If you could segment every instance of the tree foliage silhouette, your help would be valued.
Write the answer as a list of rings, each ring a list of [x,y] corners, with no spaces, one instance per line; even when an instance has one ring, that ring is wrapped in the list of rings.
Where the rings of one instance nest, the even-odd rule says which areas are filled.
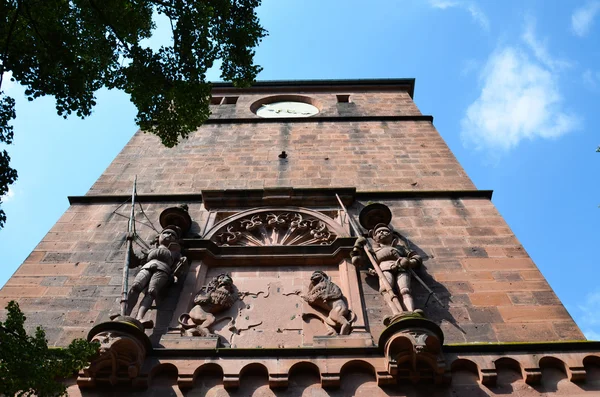
[[[261,0],[0,0],[0,143],[12,144],[14,132],[10,121],[15,118],[15,100],[2,92],[3,79],[9,78],[24,86],[28,101],[46,95],[55,97],[57,113],[65,118],[73,113],[82,118],[90,115],[95,104],[95,92],[104,87],[126,91],[137,108],[136,122],[142,130],[156,134],[165,146],[172,147],[195,130],[209,117],[210,85],[206,80],[206,72],[220,59],[221,78],[238,86],[248,86],[262,69],[254,63],[254,49],[267,33],[259,23],[255,10]],[[142,41],[149,38],[156,27],[152,17],[156,14],[166,16],[171,22],[172,44],[153,51]],[[8,186],[17,179],[17,172],[9,165],[10,157],[5,149],[0,154],[0,198],[8,192]],[[0,228],[6,220],[5,214],[0,208]]]
[[[7,316],[6,321],[0,323],[0,395],[11,396],[60,396],[66,393],[66,386],[56,380],[69,377],[88,364],[90,358],[96,354],[99,345],[80,339],[75,339],[67,348],[48,348],[44,330],[38,326],[33,336],[27,335],[24,327],[25,317],[16,302],[12,301],[7,304]]]

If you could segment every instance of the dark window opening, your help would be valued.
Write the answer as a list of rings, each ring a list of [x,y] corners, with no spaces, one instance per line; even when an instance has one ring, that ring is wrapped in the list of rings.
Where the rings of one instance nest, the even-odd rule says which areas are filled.
[[[232,104],[230,105],[236,104],[239,97],[237,96],[228,96],[230,97],[225,97],[222,103],[223,104]]]
[[[223,97],[213,97],[215,96],[211,97],[211,105],[220,105],[223,100]]]
[[[349,103],[350,101],[350,95],[348,94],[342,94],[340,95],[336,95],[337,97],[337,102],[340,103]]]

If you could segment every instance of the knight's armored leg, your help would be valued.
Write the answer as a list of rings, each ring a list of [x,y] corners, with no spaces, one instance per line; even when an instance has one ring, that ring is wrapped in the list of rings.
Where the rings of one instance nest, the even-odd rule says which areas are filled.
[[[128,292],[128,299],[127,310],[125,314],[129,316],[137,303],[139,296],[141,292],[148,284],[152,276],[151,272],[146,269],[141,269],[135,278]]]
[[[402,272],[403,273],[398,273],[397,278],[397,285],[401,295],[403,307],[404,307],[406,311],[410,312],[414,312],[414,303],[410,288],[410,277],[408,273]]]
[[[136,318],[142,322],[146,313],[150,308],[152,304],[156,299],[161,290],[166,286],[169,280],[169,274],[159,271],[155,271],[151,278],[149,283],[148,290],[141,303],[139,308],[138,313]]]
[[[383,293],[384,289],[383,284],[380,279],[379,284],[380,284],[379,291],[388,305],[393,308],[396,304],[393,301],[392,297],[388,294]],[[387,280],[390,286],[394,286],[394,277],[392,273],[388,271],[383,271],[383,274]]]

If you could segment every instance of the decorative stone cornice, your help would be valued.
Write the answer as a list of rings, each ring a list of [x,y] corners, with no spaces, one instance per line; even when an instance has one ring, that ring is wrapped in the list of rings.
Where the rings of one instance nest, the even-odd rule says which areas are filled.
[[[420,369],[411,373],[402,370],[395,373],[389,371],[385,359],[376,347],[372,348],[282,349],[220,349],[197,350],[154,349],[146,359],[140,373],[132,384],[140,388],[152,387],[152,377],[158,375],[167,366],[176,368],[179,388],[187,390],[193,387],[195,378],[202,375],[204,369],[210,368],[220,374],[225,388],[232,389],[239,387],[241,379],[248,368],[258,366],[267,374],[271,388],[285,388],[295,369],[302,365],[304,371],[309,370],[319,374],[322,388],[337,388],[344,380],[344,373],[357,368],[372,374],[379,386],[401,383],[428,384],[436,381]],[[497,383],[499,371],[507,370],[520,374],[527,384],[536,385],[543,381],[545,369],[557,369],[564,373],[567,379],[572,382],[598,381],[596,368],[600,368],[600,350],[592,351],[563,352],[556,351],[541,355],[523,352],[510,352],[490,354],[477,353],[474,348],[470,353],[444,353],[445,366],[439,368],[438,387],[443,388],[450,384],[457,373],[466,371],[474,374],[482,385],[491,386]],[[85,375],[81,372],[79,380],[85,380]]]

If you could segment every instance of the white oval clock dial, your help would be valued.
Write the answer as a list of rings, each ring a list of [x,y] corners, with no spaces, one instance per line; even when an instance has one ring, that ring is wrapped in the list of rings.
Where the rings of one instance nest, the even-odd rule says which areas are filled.
[[[274,118],[307,117],[313,116],[319,112],[318,108],[310,104],[301,102],[287,101],[278,102],[262,105],[256,112],[257,115],[264,118]]]

